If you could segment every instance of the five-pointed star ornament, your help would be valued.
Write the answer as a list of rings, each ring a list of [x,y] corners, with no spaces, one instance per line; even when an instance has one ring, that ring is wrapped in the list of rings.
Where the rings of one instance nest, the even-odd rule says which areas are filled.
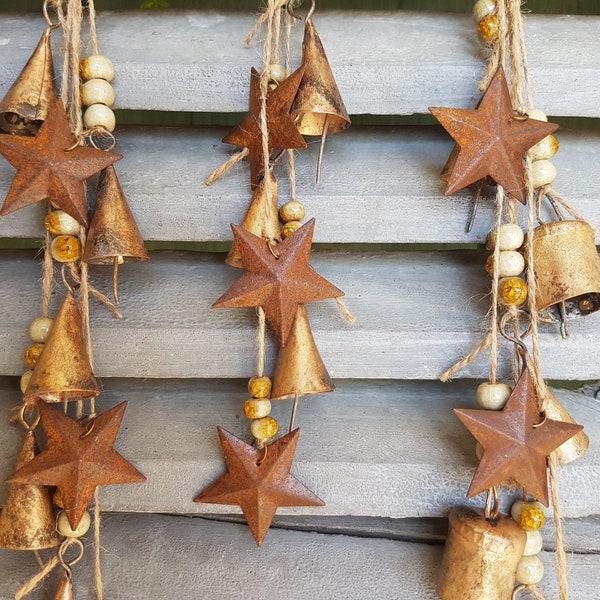
[[[47,117],[35,137],[5,134],[0,134],[0,152],[17,170],[1,210],[0,215],[4,215],[31,204],[47,199],[87,227],[88,216],[87,203],[84,186],[84,180],[120,159],[120,154],[99,150],[88,146],[75,145],[75,140],[69,126],[66,113],[60,99],[55,99],[50,106]]]
[[[269,246],[269,242],[235,225],[231,225],[245,271],[212,306],[215,307],[245,307],[260,306],[264,309],[266,318],[275,332],[282,346],[286,343],[295,318],[298,306],[303,303],[328,298],[336,298],[345,294],[313,270],[308,262],[315,222],[313,218],[276,246]]]
[[[202,491],[193,501],[198,502],[240,506],[257,545],[260,546],[268,530],[278,506],[320,506],[325,503],[292,475],[290,471],[299,435],[299,429],[294,430],[261,449],[255,448],[218,426],[218,432],[228,472]]]
[[[525,368],[502,410],[454,409],[456,415],[482,446],[484,451],[466,496],[471,497],[496,485],[512,479],[519,483],[525,490],[547,506],[548,502],[547,475],[547,456],[566,441],[583,429],[581,425],[541,418],[538,409],[538,402],[529,369]]]
[[[128,402],[124,402],[108,410],[87,423],[79,423],[43,401],[39,401],[38,406],[46,437],[46,449],[6,480],[9,483],[57,486],[69,522],[73,530],[77,527],[97,486],[101,485],[143,482],[146,478],[117,452],[112,448]]]
[[[303,137],[298,131],[289,111],[295,98],[305,68],[301,66],[284,80],[274,89],[269,91],[266,101],[266,115],[269,152],[274,149],[305,148],[307,145]],[[260,122],[261,103],[260,98],[260,74],[253,67],[251,73],[249,97],[249,111],[242,121],[223,138],[222,142],[248,148],[249,156],[252,190],[256,187],[264,170],[263,160],[262,137]]]
[[[525,205],[526,195],[523,159],[526,152],[539,141],[557,129],[558,125],[516,115],[513,108],[509,90],[503,69],[499,66],[476,109],[465,109],[430,107],[430,111],[459,145],[460,150],[453,163],[451,172],[447,176],[446,196],[488,176]]]

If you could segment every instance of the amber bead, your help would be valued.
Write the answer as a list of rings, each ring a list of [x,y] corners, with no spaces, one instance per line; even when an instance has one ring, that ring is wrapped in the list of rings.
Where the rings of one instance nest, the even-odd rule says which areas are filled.
[[[28,366],[33,367],[35,366],[44,347],[44,343],[34,343],[27,347],[24,353],[24,359]]]
[[[511,517],[526,530],[537,530],[541,528],[544,523],[545,519],[542,505],[536,501],[528,501],[518,500],[511,506]]]
[[[72,262],[78,259],[80,255],[80,243],[77,237],[69,235],[61,235],[53,239],[51,243],[51,254],[54,260],[65,263],[68,262]]]
[[[81,227],[78,221],[67,213],[61,210],[54,210],[47,214],[44,220],[44,226],[52,235],[78,235]]]
[[[478,24],[478,33],[482,42],[486,44],[490,44],[498,38],[499,30],[499,17],[495,14],[489,14],[480,20]]]
[[[303,219],[305,215],[305,210],[303,205],[298,201],[294,200],[290,200],[282,205],[279,210],[279,214],[280,218],[283,222],[294,221],[299,221]]]
[[[266,398],[270,394],[271,388],[272,383],[269,377],[265,376],[260,377],[254,376],[249,380],[248,385],[248,390],[251,395],[255,398]]]
[[[516,306],[521,304],[527,299],[527,284],[521,277],[507,277],[499,280],[498,285],[498,299],[501,304],[508,306]]]
[[[262,418],[253,420],[250,426],[251,432],[254,437],[259,440],[267,440],[272,437],[277,433],[278,427],[277,421],[273,418],[268,416]]]
[[[265,398],[250,398],[243,403],[243,410],[246,417],[252,419],[257,419],[265,417],[269,415],[271,411],[271,403],[269,399]]]
[[[281,234],[283,238],[287,238],[300,228],[302,225],[300,221],[289,221],[284,224]]]

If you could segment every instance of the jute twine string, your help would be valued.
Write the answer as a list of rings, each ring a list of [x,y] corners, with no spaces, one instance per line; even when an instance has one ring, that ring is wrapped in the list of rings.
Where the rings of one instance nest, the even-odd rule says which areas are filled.
[[[499,309],[498,298],[499,278],[499,270],[500,246],[499,239],[503,216],[504,198],[504,190],[502,186],[497,185],[496,196],[496,210],[494,230],[495,234],[495,240],[493,254],[492,290],[490,331],[492,335],[490,342],[489,371],[489,379],[490,383],[495,384],[497,379],[498,361]]]
[[[257,376],[261,378],[264,374],[265,358],[265,341],[266,319],[265,312],[262,307],[258,307],[257,310],[258,319],[257,336]]]
[[[503,0],[496,4],[499,24],[499,35],[492,48],[492,53],[488,61],[486,70],[479,83],[479,89],[482,93],[487,89],[494,74],[500,65],[504,66],[505,60],[506,41],[508,30],[508,22],[506,16],[506,7]]]

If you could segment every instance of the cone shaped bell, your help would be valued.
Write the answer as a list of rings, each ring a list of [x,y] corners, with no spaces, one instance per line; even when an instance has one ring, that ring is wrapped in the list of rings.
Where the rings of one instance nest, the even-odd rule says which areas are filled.
[[[328,392],[334,390],[334,386],[317,349],[311,330],[305,305],[301,303],[298,307],[295,320],[290,334],[285,345],[280,349],[275,369],[271,395],[271,399],[283,399],[296,396]]]
[[[40,41],[23,69],[0,103],[0,130],[14,134],[35,135],[40,125],[46,118],[49,106],[55,97],[53,62],[50,41],[50,27],[42,35]]]
[[[277,181],[270,171],[259,184],[252,197],[245,216],[240,225],[244,229],[257,236],[267,240],[275,240],[280,241],[280,229],[277,205]],[[240,254],[235,241],[234,241],[225,261],[228,265],[239,268],[243,268]]]
[[[38,398],[48,402],[58,402],[93,397],[99,394],[98,384],[93,374],[88,355],[84,345],[82,331],[82,319],[76,303],[71,293],[67,293],[54,321],[43,350],[34,369],[24,395],[25,402],[34,401]]]
[[[302,49],[302,65],[306,68],[290,112],[299,132],[304,135],[322,135],[327,117],[327,133],[336,133],[350,126],[350,120],[340,94],[320,39],[310,17],[306,21]]]
[[[533,232],[533,246],[534,268],[537,288],[536,305],[542,319],[558,322],[563,314],[568,318],[587,315],[600,309],[600,259],[596,250],[594,229],[586,222],[581,220],[565,220],[546,223],[535,228]],[[560,305],[564,301],[564,312]]]
[[[95,211],[88,232],[82,260],[97,264],[114,264],[115,258],[120,263],[128,261],[143,261],[148,259],[148,254],[144,246],[143,240],[124,195],[113,166],[109,166],[102,171],[98,181]]]
[[[0,547],[16,550],[37,550],[56,546],[61,542],[61,538],[56,529],[55,519],[49,490],[45,486],[25,484],[11,484],[9,493],[0,515]],[[33,459],[37,452],[35,438],[33,431],[27,431],[25,440],[17,461],[16,469],[19,469]]]
[[[73,600],[73,594],[72,587],[71,578],[66,570],[64,570],[61,576],[58,584],[57,589],[53,597],[53,600]]]
[[[559,464],[564,464],[571,462],[584,455],[589,445],[589,437],[582,431],[580,431],[556,449],[552,454],[555,455]],[[577,423],[564,407],[560,403],[554,395],[548,392],[545,408],[546,417],[553,420],[571,423]]]

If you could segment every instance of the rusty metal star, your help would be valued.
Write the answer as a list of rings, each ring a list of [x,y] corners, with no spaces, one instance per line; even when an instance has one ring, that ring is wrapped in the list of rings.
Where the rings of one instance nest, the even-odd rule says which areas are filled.
[[[194,498],[194,502],[219,504],[240,506],[257,545],[261,545],[277,509],[281,506],[320,506],[325,503],[292,475],[290,471],[299,435],[299,429],[294,430],[261,449],[255,448],[218,426],[218,433],[228,471]]]
[[[245,307],[260,306],[264,309],[266,318],[275,332],[281,344],[285,345],[293,324],[298,306],[303,303],[323,299],[344,296],[343,292],[313,270],[308,262],[315,222],[313,218],[280,243],[270,247],[269,242],[235,225],[231,225],[245,271],[213,305],[213,307]]]
[[[526,195],[523,158],[528,149],[557,129],[558,125],[516,115],[513,108],[509,90],[503,69],[499,66],[476,109],[466,109],[430,107],[430,111],[460,146],[460,151],[453,162],[448,165],[452,169],[447,178],[446,196],[451,194],[489,175],[498,184],[505,188],[507,192],[525,204]]]
[[[269,152],[274,149],[306,148],[307,144],[299,132],[290,114],[290,110],[304,72],[302,65],[275,88],[268,93],[266,103],[266,115]],[[242,121],[224,137],[222,142],[248,148],[252,190],[256,187],[264,170],[263,160],[262,137],[260,126],[260,114],[261,110],[260,93],[260,73],[252,67],[251,73],[249,97],[249,111]]]
[[[43,401],[39,401],[38,406],[46,437],[46,449],[6,480],[9,483],[57,486],[66,514],[72,529],[77,527],[97,486],[109,484],[118,484],[145,481],[145,477],[118,453],[112,449],[128,402],[124,402],[108,410],[87,423],[79,423]]]
[[[0,152],[17,171],[0,212],[3,215],[37,202],[48,199],[83,225],[87,227],[87,201],[83,182],[86,178],[108,166],[121,158],[120,154],[100,150],[90,147],[77,145],[71,132],[63,105],[60,99],[55,99],[49,108],[47,117],[35,137],[4,134],[0,134]]]
[[[581,425],[540,417],[537,398],[529,370],[525,368],[502,410],[454,409],[456,415],[483,447],[484,451],[466,496],[471,497],[496,485],[512,479],[519,483],[524,489],[546,505],[548,505],[547,458],[551,452],[583,429]]]

